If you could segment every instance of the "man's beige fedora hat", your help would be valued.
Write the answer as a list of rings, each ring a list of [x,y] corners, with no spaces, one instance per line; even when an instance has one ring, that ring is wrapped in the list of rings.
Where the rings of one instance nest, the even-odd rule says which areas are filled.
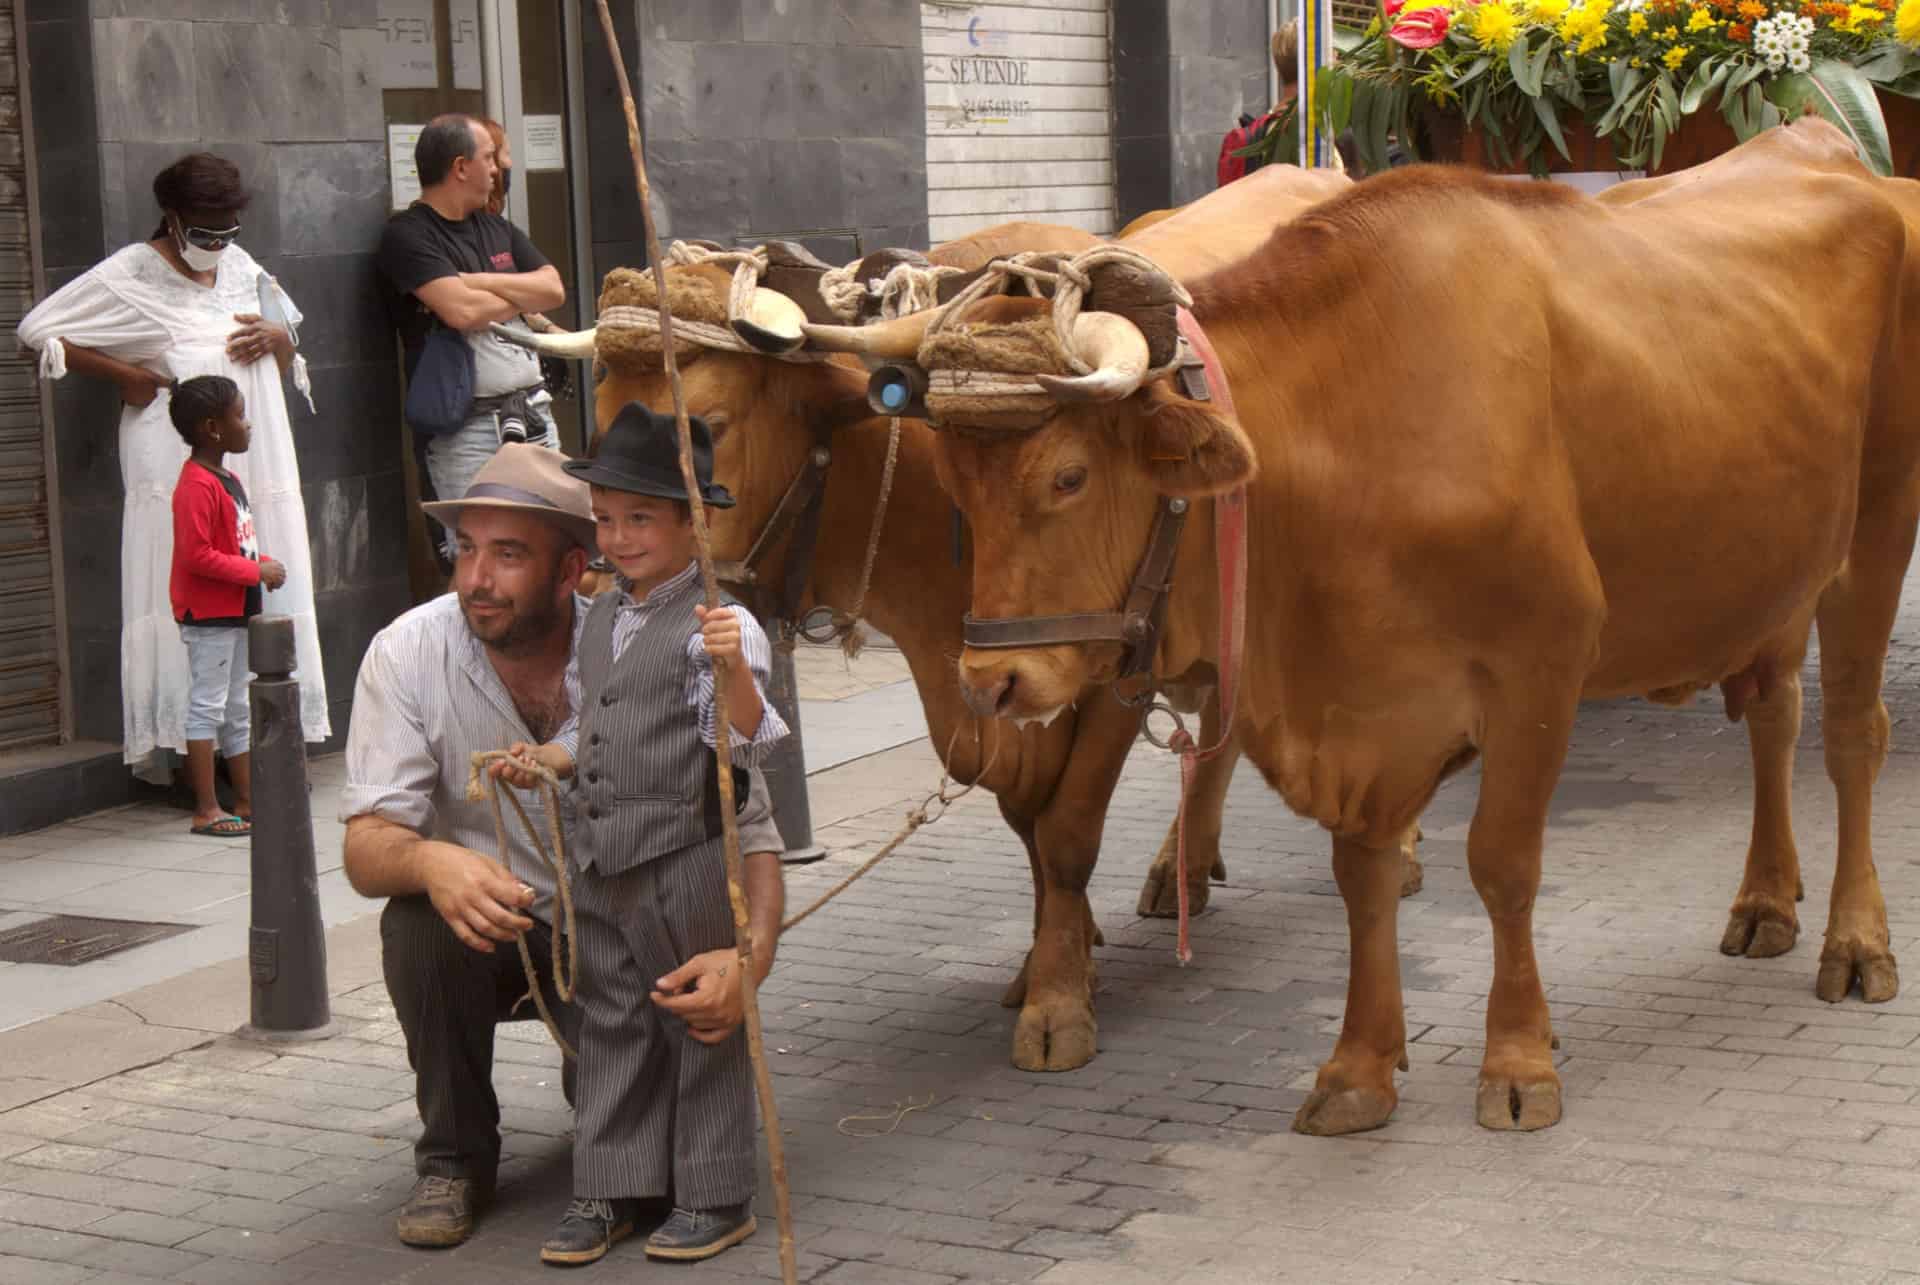
[[[463,498],[422,504],[423,511],[451,530],[456,527],[459,514],[466,509],[484,507],[528,512],[546,518],[567,533],[591,554],[596,552],[596,529],[591,510],[589,486],[562,469],[567,458],[559,451],[529,443],[507,443],[481,468]]]

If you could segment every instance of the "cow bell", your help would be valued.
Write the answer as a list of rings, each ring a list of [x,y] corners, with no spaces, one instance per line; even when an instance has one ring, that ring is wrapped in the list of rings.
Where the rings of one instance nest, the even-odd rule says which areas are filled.
[[[870,375],[867,392],[868,404],[876,414],[896,417],[924,419],[929,415],[924,401],[928,388],[928,376],[918,365],[899,362],[887,362],[876,367]]]

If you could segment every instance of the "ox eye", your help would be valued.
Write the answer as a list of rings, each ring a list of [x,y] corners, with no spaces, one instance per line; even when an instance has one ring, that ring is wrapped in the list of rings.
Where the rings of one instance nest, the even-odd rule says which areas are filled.
[[[1056,495],[1062,497],[1074,495],[1083,489],[1087,481],[1088,471],[1084,465],[1072,465],[1060,470],[1055,476],[1053,485]]]
[[[702,417],[709,427],[712,443],[717,446],[727,435],[729,424],[728,417],[722,413],[712,413]]]

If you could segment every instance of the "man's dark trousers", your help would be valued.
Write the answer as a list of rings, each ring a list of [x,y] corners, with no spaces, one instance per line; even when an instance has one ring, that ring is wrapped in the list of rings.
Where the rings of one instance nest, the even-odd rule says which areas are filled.
[[[515,1007],[527,994],[527,979],[517,946],[498,942],[492,954],[476,951],[459,941],[425,895],[391,898],[382,916],[383,970],[416,1076],[416,1100],[424,1129],[415,1149],[417,1173],[493,1183],[500,1153],[499,1106],[492,1082],[494,1027],[499,1021],[539,1018],[530,1000]],[[544,998],[567,1042],[579,1046],[579,1009],[560,1002],[553,986],[551,929],[537,921],[526,937]],[[568,1103],[573,1102],[575,1064],[568,1058],[561,1078]]]

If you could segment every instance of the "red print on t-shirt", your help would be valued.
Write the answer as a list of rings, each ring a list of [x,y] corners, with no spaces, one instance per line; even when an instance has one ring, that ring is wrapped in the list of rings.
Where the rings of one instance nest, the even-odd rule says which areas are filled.
[[[510,250],[492,254],[491,259],[492,266],[497,270],[512,271],[514,264]]]

